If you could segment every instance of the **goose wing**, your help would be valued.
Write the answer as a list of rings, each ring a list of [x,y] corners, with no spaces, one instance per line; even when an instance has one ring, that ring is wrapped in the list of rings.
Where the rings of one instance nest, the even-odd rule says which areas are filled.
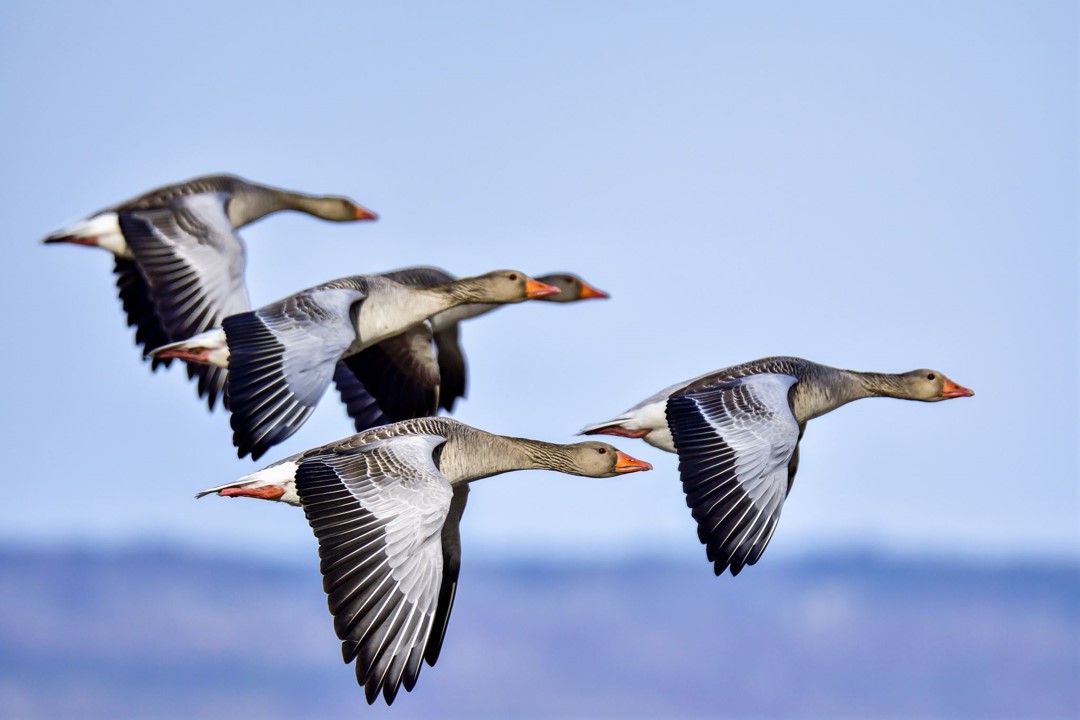
[[[335,369],[334,380],[349,415],[354,421],[357,432],[386,423],[434,415],[438,409],[440,374],[432,347],[432,336],[430,323],[425,322],[405,332],[339,361]]]
[[[135,319],[144,337],[156,341],[162,335],[170,342],[180,341],[221,324],[228,315],[247,311],[250,307],[243,281],[244,259],[243,245],[233,229],[225,210],[227,195],[223,193],[204,193],[177,198],[167,207],[118,213],[118,221],[145,285],[144,291],[120,271],[121,294],[130,322]],[[224,389],[226,374],[223,369],[207,365],[189,364],[189,376],[198,380],[199,396],[205,396],[211,409]],[[155,317],[161,328],[152,328],[151,317]],[[143,301],[152,307],[152,313],[140,305]]]
[[[680,461],[679,467],[687,502],[698,525],[698,534],[717,575],[729,568],[734,576],[759,559],[774,532],[794,471],[793,461],[801,432],[788,401],[789,390],[798,378],[784,374],[759,374],[729,381],[709,390],[673,395],[666,404],[667,418]]]
[[[136,346],[142,346],[144,354],[171,341],[154,309],[146,281],[133,259],[116,257],[114,267],[117,288],[127,319],[127,324],[136,328]],[[152,367],[155,371],[160,366],[170,366],[171,359],[152,358]]]
[[[435,343],[439,374],[439,406],[450,412],[458,398],[464,397],[466,392],[466,362],[458,337],[458,321],[495,309],[497,305],[469,305],[459,307],[436,316],[434,320],[439,327],[435,328],[433,338]],[[456,278],[442,269],[431,267],[412,267],[381,274],[383,276],[412,287],[425,287],[451,281]]]
[[[435,333],[433,337],[437,353],[440,382],[439,404],[450,413],[457,399],[465,397],[467,382],[467,368],[465,356],[459,340],[458,324],[453,324]]]
[[[292,435],[307,420],[330,383],[336,364],[356,339],[353,308],[366,297],[360,286],[337,284],[309,289],[257,310],[229,316],[223,323],[229,349],[228,394],[232,413],[231,422],[240,457],[250,453],[256,460],[268,449]]]
[[[469,489],[469,485],[462,485],[454,488],[449,512],[442,531],[443,573],[437,606],[433,622],[433,627],[424,650],[424,656],[429,665],[434,666],[440,654],[455,596],[459,576],[461,555],[460,521],[466,506]]]
[[[381,691],[387,704],[392,703],[401,684],[409,692],[415,685],[426,651],[435,637],[436,658],[453,594],[444,602],[444,526],[456,503],[453,489],[434,464],[433,451],[446,440],[441,435],[401,435],[367,443],[348,451],[311,456],[301,461],[296,474],[296,486],[308,520],[318,540],[324,586],[346,664],[355,660],[356,677],[371,704]],[[462,498],[453,526],[464,508]],[[456,587],[456,561],[451,573]],[[441,627],[435,624],[441,614]]]

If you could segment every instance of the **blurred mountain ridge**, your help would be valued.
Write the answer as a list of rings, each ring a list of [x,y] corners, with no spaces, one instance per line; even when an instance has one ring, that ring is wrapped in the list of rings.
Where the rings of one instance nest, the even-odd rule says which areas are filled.
[[[116,549],[21,547],[0,548],[0,715],[7,717],[223,717],[236,714],[271,718],[393,714],[401,717],[522,715],[535,717],[900,716],[1067,717],[1080,711],[1080,565],[1068,561],[968,562],[855,553],[758,563],[736,578],[712,576],[709,566],[635,557],[606,563],[510,562],[464,559],[457,603],[439,666],[425,669],[413,694],[402,693],[393,707],[366,707],[349,668],[342,664],[316,567],[206,556],[161,546]]]

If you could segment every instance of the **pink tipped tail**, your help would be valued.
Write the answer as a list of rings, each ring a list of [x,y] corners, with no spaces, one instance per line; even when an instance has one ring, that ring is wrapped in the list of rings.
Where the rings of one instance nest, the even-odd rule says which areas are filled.
[[[218,492],[218,496],[229,497],[250,497],[268,500],[277,500],[284,495],[284,490],[276,486],[268,485],[254,488],[241,487],[239,488],[224,488]]]
[[[212,351],[206,348],[196,348],[192,349],[180,347],[173,347],[152,351],[149,355],[154,358],[160,360],[177,359],[189,362],[205,364],[209,364],[209,358]]]

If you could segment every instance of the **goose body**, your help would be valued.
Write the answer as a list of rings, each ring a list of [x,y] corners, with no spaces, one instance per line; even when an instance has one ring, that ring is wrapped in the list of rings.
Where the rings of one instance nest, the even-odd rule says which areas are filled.
[[[136,343],[149,351],[168,343],[182,340],[219,325],[225,317],[251,309],[243,279],[246,251],[236,230],[276,211],[295,210],[328,220],[341,221],[376,219],[376,215],[345,198],[306,195],[257,184],[232,175],[212,175],[158,188],[98,212],[72,226],[43,238],[45,243],[66,243],[100,247],[114,254],[116,282],[129,325],[136,326]],[[224,387],[225,375],[214,367],[189,366],[189,374],[198,380],[199,395],[205,397],[211,410]],[[168,363],[168,359],[154,358],[152,368]]]
[[[514,303],[559,292],[517,271],[505,270],[426,287],[409,287],[380,275],[360,275],[338,279],[301,291],[269,305],[225,318],[220,327],[152,351],[153,357],[174,358],[227,370],[227,385],[234,439],[241,457],[251,453],[253,460],[294,433],[308,418],[329,385],[339,362],[391,337],[400,336],[408,351],[400,361],[412,364],[409,372],[422,378],[402,397],[390,377],[365,377],[363,388],[370,396],[389,407],[395,401],[414,416],[433,415],[438,406],[439,372],[431,347],[432,336],[429,318],[463,303]]]
[[[424,403],[400,402],[400,398],[424,398],[431,373],[426,363],[417,362],[416,337],[396,336],[339,361],[334,374],[335,383],[358,432],[379,425],[431,414]],[[438,313],[430,318],[439,382],[438,406],[452,412],[456,400],[466,395],[467,365],[459,339],[459,323],[495,310],[503,305],[487,303],[466,303]],[[537,298],[544,301],[564,303],[609,296],[573,273],[561,272],[537,277],[539,282],[557,288],[560,292]],[[431,267],[411,267],[381,275],[410,287],[428,287],[454,281],[455,277],[443,270]],[[380,401],[366,389],[369,384],[393,389],[390,398],[383,394]]]
[[[760,558],[776,527],[784,501],[793,482],[799,459],[799,444],[808,421],[855,400],[870,397],[889,397],[930,402],[974,395],[935,370],[917,370],[901,374],[866,373],[835,368],[792,357],[773,357],[729,367],[666,388],[611,420],[586,427],[581,433],[639,438],[663,450],[677,454],[686,500],[698,525],[698,534],[717,575],[728,569],[734,575]]]
[[[402,685],[411,692],[424,660],[433,666],[439,656],[456,591],[461,553],[459,526],[471,481],[515,470],[543,469],[596,478],[650,469],[649,465],[626,455],[607,444],[591,442],[561,445],[491,434],[445,417],[426,417],[383,426],[294,456],[230,484],[200,493],[270,499],[302,506],[318,541],[325,592],[346,663],[355,661],[356,676],[370,704],[381,694],[390,705]]]

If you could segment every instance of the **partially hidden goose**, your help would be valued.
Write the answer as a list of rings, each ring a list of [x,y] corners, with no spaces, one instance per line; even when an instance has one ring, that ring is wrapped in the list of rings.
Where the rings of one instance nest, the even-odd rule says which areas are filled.
[[[210,175],[163,187],[97,212],[72,226],[45,237],[43,243],[64,243],[100,247],[114,253],[118,291],[130,326],[136,326],[136,343],[149,351],[220,325],[224,317],[251,309],[243,279],[246,252],[236,230],[270,214],[291,209],[332,221],[376,220],[376,214],[343,197],[307,195],[257,184],[232,175]],[[188,366],[189,377],[198,378],[198,391],[212,409],[225,384],[224,373],[212,366]],[[153,358],[152,369],[170,362],[164,358]]]
[[[357,432],[380,425],[432,414],[429,410],[430,389],[426,368],[411,360],[413,348],[407,337],[396,336],[338,362],[334,375],[335,384]],[[451,412],[457,399],[465,396],[467,377],[466,360],[460,344],[458,323],[487,313],[503,305],[470,303],[447,310],[430,318],[439,374],[438,406]],[[609,298],[608,294],[591,285],[576,274],[561,272],[536,277],[539,282],[558,288],[560,292],[537,299],[555,303],[567,303],[581,300]],[[381,275],[411,287],[425,287],[452,281],[456,278],[442,269],[431,267],[409,267]]]
[[[974,395],[938,371],[923,369],[900,374],[883,374],[839,369],[792,357],[770,357],[723,369],[664,389],[611,420],[586,427],[581,434],[601,434],[642,439],[659,449],[678,454],[679,468],[686,500],[697,523],[698,535],[718,576],[727,568],[734,575],[758,560],[774,533],[785,498],[793,483],[799,460],[799,444],[807,421],[860,398],[885,397],[932,402]]]
[[[226,384],[235,442],[241,458],[250,453],[253,460],[291,435],[307,420],[330,383],[339,361],[399,334],[410,350],[407,360],[415,365],[412,372],[426,377],[421,396],[404,398],[400,402],[419,404],[418,416],[435,414],[438,406],[439,371],[432,349],[432,332],[428,317],[466,303],[513,303],[558,293],[558,289],[537,281],[518,271],[501,270],[426,287],[410,287],[379,275],[359,275],[334,280],[294,294],[256,310],[228,316],[220,327],[152,351],[151,356],[211,365],[228,371]],[[365,379],[365,386],[374,396],[383,397],[377,379]]]
[[[293,456],[239,480],[198,494],[263,498],[302,506],[318,541],[324,587],[346,664],[355,660],[356,681],[365,688],[367,703],[373,703],[381,691],[387,705],[392,703],[401,685],[412,691],[424,659],[432,666],[439,657],[456,591],[461,555],[459,527],[471,481],[515,470],[542,469],[595,478],[652,469],[650,465],[627,455],[605,443],[590,442],[562,445],[490,434],[446,417],[427,417],[383,426]]]

